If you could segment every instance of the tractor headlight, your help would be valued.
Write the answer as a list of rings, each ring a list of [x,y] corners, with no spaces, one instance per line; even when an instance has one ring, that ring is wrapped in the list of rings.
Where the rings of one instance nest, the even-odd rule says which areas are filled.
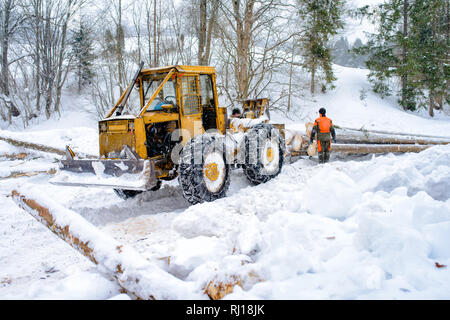
[[[129,131],[134,131],[135,129],[134,122],[129,122],[129,127],[128,125]]]
[[[105,122],[101,122],[103,123],[100,123],[100,132],[106,132],[107,130],[107,124]]]

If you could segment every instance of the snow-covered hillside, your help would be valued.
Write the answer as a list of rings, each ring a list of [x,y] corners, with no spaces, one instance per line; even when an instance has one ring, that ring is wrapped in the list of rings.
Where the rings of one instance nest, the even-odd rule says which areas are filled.
[[[57,168],[60,156],[14,147],[0,140],[0,299],[116,299],[127,298],[116,284],[100,275],[93,264],[52,234],[16,205],[10,198],[11,190],[33,185],[62,205],[75,211],[123,244],[131,245],[153,263],[179,278],[196,284],[199,294],[211,279],[241,278],[242,287],[237,286],[227,299],[450,299],[450,146],[437,146],[417,154],[387,155],[342,161],[332,157],[333,162],[323,165],[307,158],[285,165],[279,177],[256,187],[249,184],[240,170],[233,170],[230,189],[226,198],[189,207],[176,181],[168,182],[158,191],[145,193],[124,202],[112,190],[56,186],[48,184],[49,174],[9,177],[15,173],[29,173]],[[278,113],[272,115],[274,121],[287,123],[288,128],[303,131],[305,122],[316,118],[318,107],[324,106],[337,126],[450,136],[450,118],[441,113],[436,120],[417,113],[406,113],[396,107],[393,99],[382,100],[371,93],[365,75],[367,71],[336,66],[337,81],[335,90],[303,101],[297,100],[294,112],[286,117]],[[1,130],[0,135],[62,148],[69,143],[77,153],[97,154],[97,124],[91,116],[65,103],[62,118],[40,123],[25,130]],[[367,98],[360,100],[360,89],[367,89]],[[13,160],[10,156],[24,152],[28,153]]]

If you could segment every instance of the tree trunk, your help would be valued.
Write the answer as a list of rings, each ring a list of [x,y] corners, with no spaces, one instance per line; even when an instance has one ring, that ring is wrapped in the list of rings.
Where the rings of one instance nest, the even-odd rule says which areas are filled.
[[[434,117],[434,105],[433,96],[431,92],[430,91],[429,98],[429,113],[430,117]]]
[[[211,5],[210,11],[208,16],[207,4],[208,0],[201,0],[199,12],[200,12],[200,26],[198,34],[198,65],[207,65],[209,64],[212,33],[215,21],[216,13],[218,9],[218,1],[214,0],[210,1]]]
[[[200,21],[199,25],[198,38],[198,64],[200,65],[204,65],[204,55],[206,36],[206,29],[207,7],[207,0],[200,0],[199,7]]]
[[[289,112],[291,107],[291,103],[292,87],[293,68],[294,53],[295,47],[295,40],[294,38],[292,48],[290,66],[289,80],[288,95],[288,99],[287,112]]]
[[[56,80],[56,100],[54,108],[54,111],[59,113],[60,102],[62,89],[64,83],[63,72],[64,74],[63,66],[63,62],[65,53],[66,41],[67,28],[69,20],[71,15],[72,5],[73,0],[69,0],[67,6],[67,12],[63,23],[61,39],[61,43],[59,48],[58,63],[57,75]],[[81,79],[81,73],[79,77]]]
[[[37,0],[34,4],[35,24],[35,63],[36,73],[35,77],[36,93],[36,110],[39,115],[40,111],[41,89],[41,57],[40,53],[41,49],[41,40],[40,35],[41,31],[42,5],[42,0]]]
[[[43,42],[43,50],[44,54],[43,58],[44,70],[45,76],[44,74],[45,104],[45,108],[46,118],[49,119],[51,115],[52,111],[53,93],[54,77],[53,76],[54,72],[52,65],[52,52],[53,54],[51,39],[51,27],[52,19],[51,15],[52,9],[49,4],[46,9],[44,21],[45,21],[44,33]]]
[[[153,18],[153,52],[154,50],[153,56],[154,60],[153,62],[153,66],[156,67],[158,66],[158,56],[159,52],[157,50],[157,2],[158,1],[154,0],[154,4],[153,13],[154,17]]]
[[[5,0],[3,10],[3,23],[3,27],[1,31],[2,35],[1,52],[2,56],[1,67],[1,77],[0,81],[1,85],[1,93],[5,95],[5,96],[9,96],[9,79],[8,58],[9,42],[10,30],[9,30],[11,7],[11,0]]]
[[[116,28],[117,28],[116,33],[116,40],[117,44],[116,48],[117,60],[118,70],[119,82],[120,92],[123,92],[123,85],[124,81],[123,77],[124,73],[123,68],[122,44],[122,0],[118,0],[118,7],[119,5],[118,14],[118,22]]]
[[[407,95],[408,80],[407,73],[405,69],[407,61],[407,47],[406,43],[403,43],[402,48],[402,60],[403,68],[402,72],[401,81],[402,101],[403,107],[406,111],[408,108],[408,101],[409,99]],[[403,0],[403,38],[406,39],[408,35],[408,0]]]
[[[153,66],[152,63],[152,39],[151,35],[150,12],[149,2],[147,2],[146,13],[146,23],[147,31],[148,49],[148,62],[149,66]]]
[[[315,60],[313,57],[311,67],[311,82],[310,91],[313,96],[315,93],[315,77],[316,67]]]
[[[254,1],[249,1],[245,3],[246,5],[243,16],[241,16],[240,9],[240,1],[233,1],[234,17],[236,24],[237,48],[237,62],[235,66],[235,70],[238,86],[238,93],[237,97],[238,101],[247,99],[248,97],[249,80],[248,67],[250,44],[252,37],[251,31],[253,27],[254,19],[253,13]]]

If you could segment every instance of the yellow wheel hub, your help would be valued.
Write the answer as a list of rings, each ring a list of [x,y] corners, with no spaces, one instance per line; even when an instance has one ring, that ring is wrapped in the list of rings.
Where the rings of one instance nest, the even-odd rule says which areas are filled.
[[[272,148],[270,147],[269,147],[266,152],[267,160],[270,162],[272,162],[274,158],[274,153]]]
[[[211,181],[215,181],[218,179],[219,173],[217,163],[213,162],[205,165],[205,167],[204,172],[206,177]]]

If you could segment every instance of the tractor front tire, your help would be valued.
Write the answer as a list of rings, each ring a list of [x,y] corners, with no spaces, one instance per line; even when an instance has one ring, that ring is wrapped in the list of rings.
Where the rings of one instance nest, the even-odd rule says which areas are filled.
[[[270,124],[260,123],[249,130],[245,135],[240,148],[240,156],[239,160],[242,165],[243,170],[248,180],[255,185],[261,184],[266,182],[278,175],[281,171],[284,162],[285,144],[284,140],[279,131]]]
[[[204,134],[196,137],[190,141],[184,146],[180,160],[178,180],[183,192],[183,196],[189,203],[193,205],[198,203],[209,202],[225,197],[230,183],[230,165],[226,163],[225,149],[223,137],[219,135]]]

